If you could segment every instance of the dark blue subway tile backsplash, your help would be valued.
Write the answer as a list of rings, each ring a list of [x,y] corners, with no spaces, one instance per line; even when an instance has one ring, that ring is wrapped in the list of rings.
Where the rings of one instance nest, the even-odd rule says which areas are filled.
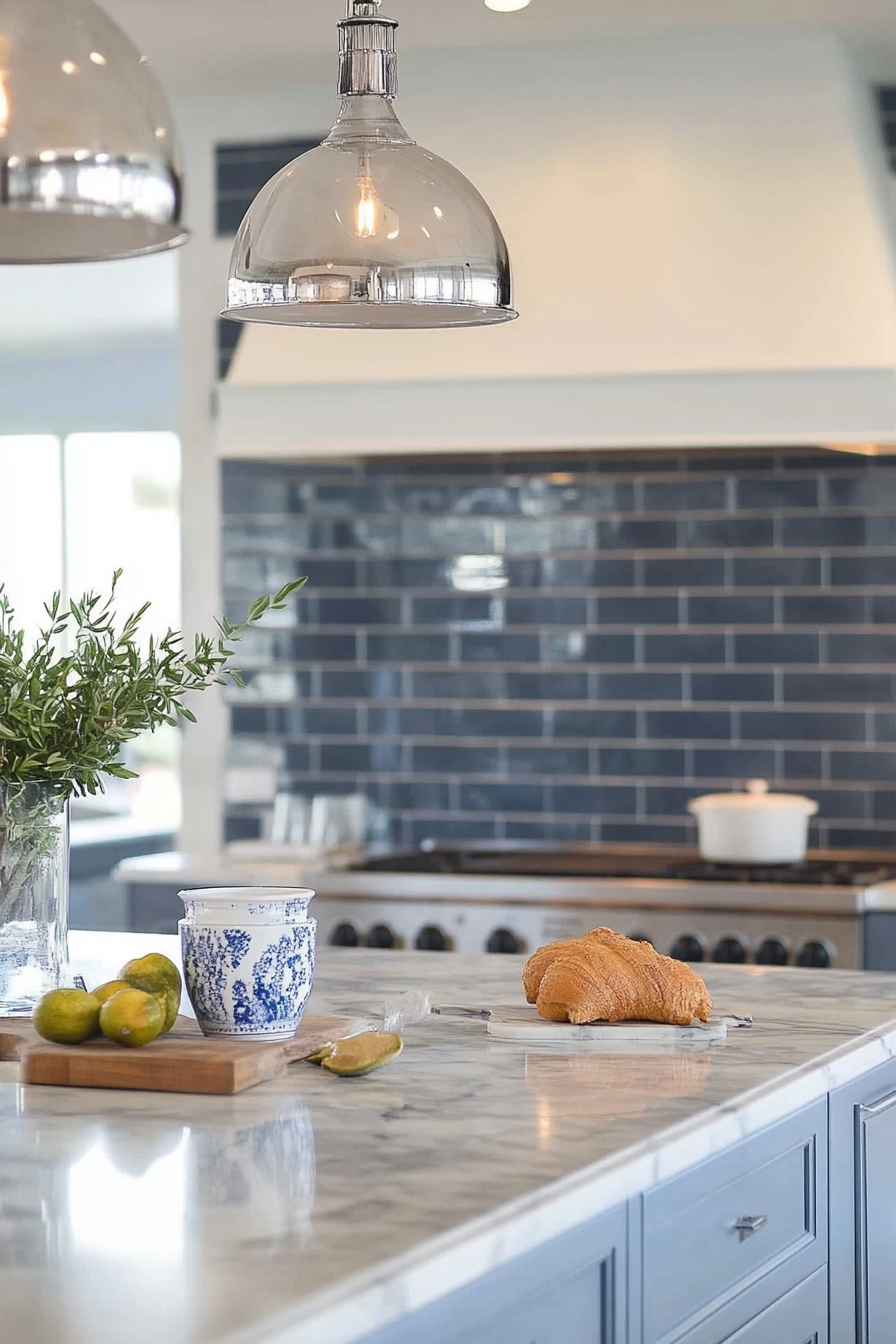
[[[224,464],[224,609],[238,619],[257,592],[303,572],[310,582],[275,623],[249,635],[242,647],[246,691],[231,691],[232,765],[264,759],[279,768],[283,788],[300,794],[365,792],[373,805],[374,837],[408,845],[427,839],[692,841],[689,799],[757,777],[819,799],[814,844],[896,847],[896,463],[818,451],[813,453],[571,454]],[[252,838],[262,830],[264,807],[234,803],[224,819],[227,838]]]

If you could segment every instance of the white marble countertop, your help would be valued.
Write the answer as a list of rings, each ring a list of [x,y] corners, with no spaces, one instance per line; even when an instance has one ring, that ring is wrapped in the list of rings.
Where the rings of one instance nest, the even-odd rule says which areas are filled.
[[[405,1053],[387,1069],[363,1079],[339,1080],[309,1065],[295,1065],[283,1080],[232,1098],[19,1087],[0,1065],[0,1308],[3,1339],[44,1344],[347,1344],[720,1150],[896,1054],[896,977],[848,972],[709,967],[705,973],[719,1011],[754,1014],[753,1030],[732,1032],[724,1045],[625,1054],[575,1053],[491,1042],[482,1023],[435,1017],[408,1030]],[[515,1001],[521,959],[323,949],[312,1004],[314,1010],[375,1011],[386,995],[414,986],[429,988],[444,1001],[483,1004]],[[115,974],[124,958],[150,948],[172,951],[176,940],[149,936],[78,934],[72,937],[73,961],[93,980]]]

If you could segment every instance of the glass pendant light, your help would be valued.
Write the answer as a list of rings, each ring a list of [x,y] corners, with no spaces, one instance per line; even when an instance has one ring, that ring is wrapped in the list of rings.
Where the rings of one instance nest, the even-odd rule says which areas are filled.
[[[146,60],[119,27],[93,0],[4,0],[0,8],[0,264],[59,263],[129,257],[165,250],[184,242],[189,235],[181,223],[182,179],[173,121],[164,96]]]
[[[398,85],[394,37],[397,22],[379,15],[380,0],[348,0],[348,17],[340,23],[339,92],[343,97],[336,123],[323,144],[290,163],[266,185],[250,207],[237,236],[232,255],[225,316],[244,321],[351,328],[414,328],[482,325],[513,320],[510,262],[504,237],[485,200],[458,170],[416,144],[405,131],[392,108]]]

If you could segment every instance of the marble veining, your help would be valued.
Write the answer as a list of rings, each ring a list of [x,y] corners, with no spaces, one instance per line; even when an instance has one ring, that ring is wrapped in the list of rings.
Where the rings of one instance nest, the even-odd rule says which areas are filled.
[[[718,1013],[753,1014],[755,1026],[707,1046],[607,1054],[491,1041],[482,1022],[435,1017],[407,1029],[405,1053],[390,1067],[363,1080],[338,1080],[309,1065],[295,1065],[283,1079],[234,1098],[22,1088],[0,1076],[0,1293],[4,1340],[48,1344],[347,1344],[722,1149],[896,1054],[896,976],[719,966],[705,971]],[[429,988],[437,1000],[482,1005],[514,1002],[522,959],[321,949],[310,1011],[372,1012],[404,989]],[[175,938],[74,934],[72,954],[89,979],[105,978],[147,947],[177,952]]]

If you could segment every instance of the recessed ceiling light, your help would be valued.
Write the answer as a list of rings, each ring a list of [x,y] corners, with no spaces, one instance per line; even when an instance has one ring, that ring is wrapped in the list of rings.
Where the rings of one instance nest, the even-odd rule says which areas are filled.
[[[494,11],[501,12],[511,12],[520,10],[526,8],[529,4],[531,0],[485,0],[485,6]]]

